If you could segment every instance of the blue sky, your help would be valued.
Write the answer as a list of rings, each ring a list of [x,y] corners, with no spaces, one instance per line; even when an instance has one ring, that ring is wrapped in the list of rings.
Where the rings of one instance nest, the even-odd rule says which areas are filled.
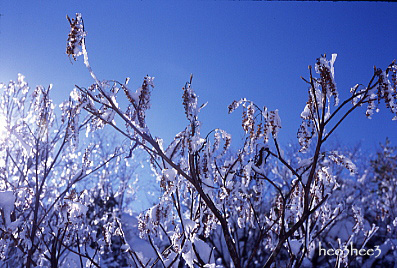
[[[335,78],[342,100],[349,96],[349,89],[357,83],[367,84],[373,73],[373,66],[384,68],[397,58],[396,12],[397,5],[393,3],[245,2],[189,2],[85,1],[0,1],[0,82],[16,78],[18,73],[24,74],[31,86],[54,84],[53,97],[58,104],[68,96],[74,85],[88,86],[93,82],[84,66],[81,58],[72,64],[65,53],[67,36],[69,29],[66,14],[72,17],[77,11],[82,13],[88,35],[86,41],[91,65],[99,79],[112,79],[122,81],[131,76],[130,87],[137,89],[145,75],[154,76],[156,86],[152,96],[152,108],[149,114],[149,125],[154,135],[164,138],[167,143],[186,126],[181,99],[182,87],[189,78],[190,72],[194,74],[193,85],[202,102],[209,102],[201,114],[204,134],[214,128],[221,128],[231,133],[235,142],[239,142],[243,132],[240,125],[241,110],[229,116],[227,107],[232,101],[245,97],[256,102],[260,106],[266,105],[270,109],[278,109],[282,122],[280,136],[281,144],[296,140],[296,133],[301,121],[299,117],[307,99],[307,85],[299,78],[308,76],[308,64],[313,65],[320,54],[338,54],[335,66]],[[381,103],[381,112],[374,115],[372,120],[366,119],[364,107],[348,118],[336,133],[338,140],[346,144],[354,144],[361,141],[364,147],[372,150],[387,137],[397,146],[397,121],[390,121],[393,116]]]

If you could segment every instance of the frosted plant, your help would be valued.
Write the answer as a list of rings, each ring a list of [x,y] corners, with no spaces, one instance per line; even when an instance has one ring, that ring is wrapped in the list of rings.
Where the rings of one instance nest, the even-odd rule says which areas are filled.
[[[81,263],[89,262],[99,267],[106,254],[99,254],[100,249],[106,251],[106,246],[91,246],[93,242],[110,232],[109,239],[119,237],[123,240],[123,235],[117,235],[113,232],[119,227],[109,227],[110,231],[99,229],[91,222],[98,219],[98,215],[87,216],[92,206],[92,201],[102,201],[114,196],[117,200],[117,205],[122,204],[127,182],[132,181],[126,176],[122,179],[115,179],[112,187],[104,180],[114,178],[117,172],[119,176],[128,171],[119,155],[129,153],[113,147],[104,154],[100,147],[102,137],[97,135],[91,144],[87,141],[79,142],[80,133],[85,127],[79,120],[81,108],[74,96],[60,105],[60,111],[56,112],[56,107],[50,98],[51,86],[47,88],[41,86],[31,89],[20,73],[17,80],[0,85],[0,112],[3,122],[0,144],[0,267],[22,266],[26,267],[39,266],[55,267],[69,265],[77,267]],[[110,169],[105,172],[98,173],[103,167],[111,165],[114,158],[117,168]],[[112,225],[121,216],[121,212],[114,214]],[[88,190],[83,189],[89,182],[95,185]]]
[[[309,65],[309,79],[303,79],[308,85],[308,100],[301,114],[302,122],[298,130],[297,136],[300,148],[290,156],[286,155],[278,142],[278,133],[281,129],[281,121],[278,110],[270,111],[246,99],[235,101],[229,106],[229,113],[242,106],[242,128],[246,135],[242,146],[236,150],[231,149],[231,136],[221,129],[215,129],[207,134],[202,134],[199,113],[205,104],[199,105],[198,97],[192,85],[192,75],[183,88],[182,102],[187,120],[187,126],[177,134],[169,146],[163,146],[163,141],[157,137],[153,137],[146,122],[146,112],[150,107],[151,92],[154,87],[153,77],[145,77],[141,87],[136,90],[128,89],[128,77],[125,83],[107,80],[99,81],[90,67],[84,40],[86,34],[79,34],[83,39],[76,44],[82,47],[76,50],[72,41],[67,48],[73,58],[79,56],[81,50],[94,83],[87,88],[76,86],[79,91],[74,92],[78,101],[77,107],[89,113],[89,131],[95,131],[108,125],[129,140],[131,153],[137,148],[144,150],[150,158],[152,170],[162,190],[158,203],[140,215],[138,224],[141,238],[146,240],[152,247],[151,258],[146,258],[131,249],[131,258],[137,266],[158,265],[173,267],[179,265],[213,267],[218,264],[237,267],[272,267],[297,267],[316,262],[316,244],[343,213],[344,206],[337,204],[341,199],[333,199],[333,195],[338,196],[338,190],[344,186],[336,173],[338,165],[347,168],[352,177],[357,173],[355,164],[338,150],[324,150],[324,144],[348,115],[362,105],[368,104],[366,115],[371,116],[377,102],[384,100],[392,113],[396,115],[396,66],[394,62],[384,71],[376,68],[367,86],[359,85],[352,88],[350,98],[341,101],[336,87],[334,66],[336,58],[334,53],[329,61],[325,55],[317,59],[315,67],[316,77]],[[351,241],[357,235],[363,233],[363,245],[377,232],[377,226],[369,227],[364,224],[361,207],[349,206],[349,215],[356,221],[343,241],[338,241],[340,247]],[[122,98],[120,91],[128,101],[127,107],[121,107],[117,98]],[[347,264],[349,260],[339,259],[333,261]],[[76,21],[82,24],[81,15],[77,14]],[[121,121],[122,125],[116,125],[114,117]],[[345,112],[341,109],[352,104]]]

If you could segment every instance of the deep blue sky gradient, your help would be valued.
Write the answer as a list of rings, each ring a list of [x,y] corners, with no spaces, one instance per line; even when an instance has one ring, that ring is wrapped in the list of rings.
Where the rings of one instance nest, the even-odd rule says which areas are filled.
[[[82,13],[88,35],[86,41],[91,64],[99,79],[111,79],[124,81],[127,76],[131,77],[130,88],[137,89],[145,75],[155,76],[155,89],[152,96],[152,106],[148,121],[153,134],[165,139],[166,144],[186,126],[181,99],[182,87],[189,78],[190,73],[194,74],[193,85],[202,103],[208,101],[208,105],[202,112],[203,134],[217,127],[232,133],[235,142],[239,142],[242,136],[240,109],[230,116],[227,107],[232,101],[245,97],[256,102],[260,106],[266,105],[271,110],[278,109],[282,122],[280,140],[282,145],[296,140],[296,133],[301,121],[300,115],[307,99],[307,86],[299,77],[308,77],[308,64],[314,65],[316,58],[323,54],[339,53],[335,65],[335,78],[342,101],[348,97],[350,88],[357,83],[367,84],[372,75],[374,65],[384,68],[397,58],[397,4],[391,3],[247,2],[190,2],[84,1],[0,1],[0,81],[5,82],[17,78],[17,73],[23,73],[31,86],[54,84],[53,97],[58,104],[67,97],[75,84],[87,87],[93,82],[84,66],[82,58],[72,64],[65,53],[67,37],[69,30],[66,14],[72,17],[77,11]],[[354,144],[361,141],[365,148],[372,150],[387,137],[397,146],[397,121],[390,121],[393,116],[381,103],[381,112],[374,115],[372,120],[366,119],[364,107],[349,117],[335,134],[344,144]]]

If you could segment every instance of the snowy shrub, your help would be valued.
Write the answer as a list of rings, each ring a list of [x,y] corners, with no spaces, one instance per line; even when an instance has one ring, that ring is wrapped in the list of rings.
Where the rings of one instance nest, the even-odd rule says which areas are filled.
[[[246,135],[243,145],[237,150],[231,150],[231,135],[220,129],[215,129],[207,134],[202,134],[199,113],[205,104],[200,105],[192,84],[192,75],[183,88],[182,102],[187,120],[187,127],[177,134],[169,146],[163,147],[162,139],[152,136],[146,121],[146,112],[150,107],[151,94],[154,87],[153,77],[145,77],[141,87],[134,91],[128,87],[128,77],[125,83],[97,79],[89,64],[85,43],[86,36],[81,15],[72,20],[67,53],[75,60],[79,55],[83,55],[85,64],[94,80],[94,84],[86,88],[76,86],[77,107],[86,110],[91,116],[88,130],[93,132],[108,125],[131,141],[130,152],[139,147],[147,153],[162,191],[158,203],[139,216],[138,226],[141,238],[151,245],[154,258],[145,258],[140,254],[131,255],[137,265],[158,265],[166,267],[186,266],[193,267],[215,267],[219,265],[239,267],[285,267],[309,266],[313,264],[335,263],[348,265],[352,260],[345,256],[332,257],[326,259],[318,259],[318,241],[328,242],[327,246],[341,249],[352,241],[358,246],[364,247],[379,228],[366,218],[365,201],[358,203],[348,201],[347,194],[360,188],[360,181],[351,180],[358,174],[356,166],[349,156],[338,150],[324,150],[324,144],[348,115],[363,105],[367,105],[366,116],[370,118],[377,104],[383,100],[397,119],[396,89],[396,74],[397,66],[394,62],[384,70],[376,68],[367,86],[361,84],[354,86],[348,99],[340,100],[334,76],[335,53],[329,61],[325,55],[317,59],[314,70],[309,65],[309,78],[304,80],[308,85],[308,99],[301,115],[302,120],[297,136],[300,148],[288,158],[279,144],[277,136],[282,126],[278,110],[271,111],[246,99],[235,101],[229,106],[229,113],[242,108],[242,127]],[[379,183],[382,195],[377,198],[375,212],[384,209],[392,201],[383,184]],[[125,98],[130,103],[125,107],[121,107],[117,98]],[[332,230],[346,229],[346,233],[338,236]],[[122,121],[123,127],[115,124],[114,118]],[[340,167],[345,168],[348,172],[340,172]]]
[[[348,151],[326,145],[330,137],[349,114],[362,106],[366,106],[365,115],[370,119],[381,100],[397,119],[396,89],[397,66],[394,61],[384,70],[376,68],[367,85],[359,84],[353,87],[349,98],[340,100],[335,80],[335,53],[329,59],[324,55],[317,59],[314,69],[309,65],[309,79],[302,78],[308,85],[308,99],[300,115],[302,120],[297,133],[297,146],[282,147],[277,139],[282,126],[278,110],[272,110],[244,98],[229,104],[229,113],[242,110],[242,126],[245,136],[240,147],[231,148],[231,135],[219,128],[203,134],[201,130],[200,112],[207,104],[200,104],[192,83],[193,75],[183,87],[182,103],[187,124],[167,147],[161,139],[153,136],[146,120],[146,113],[150,106],[155,77],[146,76],[138,90],[129,89],[129,77],[123,83],[112,80],[99,80],[91,68],[85,43],[86,34],[81,13],[74,18],[67,17],[70,27],[66,52],[73,61],[81,55],[94,83],[87,87],[76,86],[69,99],[60,105],[61,112],[57,113],[49,95],[51,87],[36,87],[32,93],[21,74],[16,82],[1,85],[0,108],[1,134],[0,141],[0,265],[6,267],[18,266],[70,267],[315,267],[395,265],[397,212],[396,207],[396,150],[387,144],[372,162],[357,151]],[[161,193],[155,204],[135,217],[127,207],[136,189],[132,174],[134,166],[128,163],[138,149],[146,154]],[[380,247],[380,256],[321,255],[322,246],[340,253],[349,246],[361,249]],[[124,139],[108,142],[100,134],[112,130]]]
[[[84,129],[84,123],[78,122],[81,108],[72,98],[61,105],[58,112],[50,97],[51,87],[46,88],[39,86],[32,90],[24,80],[24,76],[19,74],[17,81],[11,81],[6,84],[0,84],[0,112],[1,122],[0,157],[0,267],[22,266],[27,267],[37,266],[50,267],[77,267],[88,262],[99,267],[107,255],[100,253],[110,247],[110,243],[92,247],[98,241],[107,239],[112,242],[123,236],[114,234],[122,212],[117,212],[113,207],[119,208],[128,189],[131,185],[133,166],[127,169],[121,148],[106,149],[102,143],[104,138],[97,135],[91,140],[79,141],[80,131]],[[106,204],[100,209],[95,208],[97,213],[92,215],[92,204]],[[101,220],[109,224],[107,228],[100,227]],[[117,250],[126,243],[121,239],[122,243]],[[112,197],[115,204],[110,206]]]

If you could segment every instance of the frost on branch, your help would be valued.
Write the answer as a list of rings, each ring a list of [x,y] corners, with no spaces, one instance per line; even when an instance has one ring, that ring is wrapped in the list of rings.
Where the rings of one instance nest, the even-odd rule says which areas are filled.
[[[339,96],[334,78],[334,63],[338,54],[332,54],[332,58],[330,61],[326,59],[325,55],[318,58],[315,67],[316,73],[320,75],[320,78],[313,78],[312,73],[311,66],[309,66],[310,74],[310,81],[305,81],[309,84],[308,95],[308,100],[301,114],[302,122],[297,134],[298,140],[301,147],[300,151],[305,152],[310,145],[312,140],[323,126],[320,126],[331,116],[330,99],[334,99],[333,105],[338,107],[339,101]]]
[[[397,87],[396,78],[397,66],[394,61],[385,71],[378,69],[376,70],[376,74],[378,74],[378,83],[376,95],[374,97],[374,93],[371,92],[370,102],[369,102],[367,110],[367,117],[370,118],[373,113],[373,111],[376,107],[376,99],[379,103],[381,99],[383,99],[387,108],[395,115],[393,120],[397,120],[397,105],[396,96],[397,90],[396,92]],[[391,78],[392,81],[390,81],[390,76]]]
[[[236,109],[241,105],[243,107],[242,116],[242,127],[247,135],[249,134],[250,139],[263,139],[264,143],[268,142],[270,135],[271,135],[273,139],[277,138],[277,134],[281,128],[281,120],[278,113],[278,108],[274,111],[269,111],[265,105],[262,110],[252,102],[244,98],[237,101],[233,101],[229,106],[229,113],[233,112]]]
[[[83,53],[81,48],[82,46],[83,40],[86,34],[84,30],[84,26],[81,14],[80,13],[76,13],[76,17],[71,19],[67,16],[66,16],[70,24],[70,28],[71,28],[70,32],[68,36],[68,40],[66,52],[70,57],[71,55],[74,60]]]
[[[183,92],[182,98],[183,100],[183,104],[185,112],[185,114],[187,118],[190,122],[197,120],[197,115],[199,111],[199,109],[197,109],[197,99],[198,99],[196,94],[191,87],[192,80],[193,76],[191,74],[190,81],[191,82],[186,83],[186,85],[182,88]]]
[[[353,106],[360,105],[367,103],[366,115],[370,120],[375,112],[379,112],[378,104],[383,100],[385,104],[386,108],[388,108],[394,116],[392,120],[397,120],[397,102],[396,98],[397,90],[397,66],[394,60],[385,70],[378,68],[374,67],[374,73],[373,77],[371,81],[367,87],[357,84],[351,89],[352,97],[352,102]]]
[[[305,152],[309,147],[311,143],[312,138],[315,136],[315,129],[313,125],[313,122],[309,120],[303,120],[303,121],[299,128],[297,135],[298,141],[301,146],[300,152]]]
[[[325,55],[318,58],[315,67],[316,72],[320,75],[320,81],[316,81],[321,85],[322,91],[323,94],[327,96],[327,98],[333,97],[334,99],[334,104],[336,107],[339,103],[339,95],[336,88],[336,84],[334,80],[334,63],[336,59],[337,55],[338,54],[332,54],[332,56],[331,60],[327,60]]]
[[[139,100],[136,104],[136,106],[135,110],[137,114],[136,117],[134,114],[132,117],[133,121],[137,117],[139,124],[139,126],[143,128],[146,127],[145,119],[145,115],[146,111],[150,108],[150,98],[151,90],[154,86],[153,79],[154,81],[154,77],[145,76],[143,83],[141,88],[137,90],[137,93],[134,100],[136,100],[138,96]]]
[[[340,154],[336,151],[331,151],[329,154],[329,158],[334,162],[342,166],[343,166],[350,171],[351,176],[352,175],[356,173],[356,165],[348,158],[343,155]]]

